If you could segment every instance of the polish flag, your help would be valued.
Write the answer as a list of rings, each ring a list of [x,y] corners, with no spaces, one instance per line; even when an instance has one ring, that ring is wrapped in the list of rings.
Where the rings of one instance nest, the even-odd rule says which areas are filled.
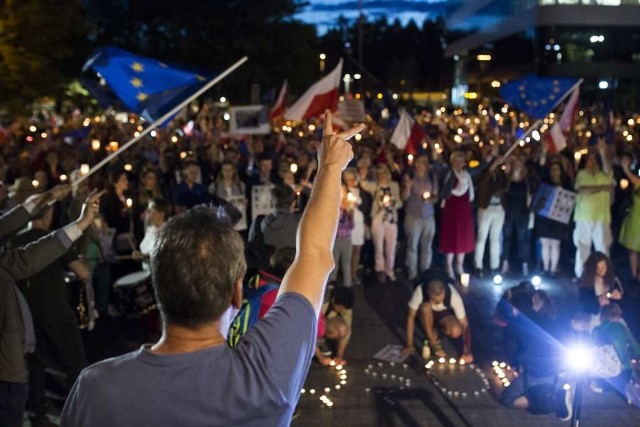
[[[556,153],[562,151],[567,145],[566,136],[571,131],[579,97],[579,87],[574,90],[574,91],[569,99],[561,116],[554,124],[551,128],[547,140],[549,147],[549,153]]]
[[[287,80],[284,80],[283,84],[275,104],[271,110],[269,116],[270,119],[274,119],[283,115],[286,108],[286,100],[288,92],[288,84]]]
[[[402,110],[398,123],[391,137],[390,142],[400,149],[409,154],[417,154],[419,146],[423,139],[426,135],[423,129],[416,121],[406,110]]]
[[[285,111],[284,116],[286,120],[298,121],[302,121],[309,118],[322,115],[327,108],[333,112],[337,110],[339,94],[339,89],[342,73],[343,60],[341,58],[338,65],[328,74],[313,85],[289,108]]]

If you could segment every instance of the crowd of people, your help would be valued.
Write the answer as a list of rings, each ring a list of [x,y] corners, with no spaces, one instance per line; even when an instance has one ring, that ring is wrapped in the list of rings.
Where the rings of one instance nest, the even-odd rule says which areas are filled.
[[[342,171],[335,239],[332,248],[335,267],[328,278],[333,292],[311,302],[325,324],[318,332],[319,344],[314,353],[324,365],[332,361],[325,342],[335,341],[334,361],[344,364],[354,304],[351,287],[370,279],[390,285],[404,279],[416,285],[407,320],[407,347],[411,350],[416,315],[425,329],[433,354],[444,355],[436,329],[463,342],[462,357],[472,362],[470,328],[460,296],[451,283],[470,273],[478,278],[497,274],[528,278],[532,270],[553,278],[563,274],[578,280],[582,309],[591,315],[585,327],[584,317],[576,321],[582,329],[597,330],[616,316],[600,312],[622,299],[625,287],[640,285],[640,178],[638,174],[640,116],[616,116],[616,131],[605,133],[604,120],[595,107],[578,112],[567,150],[553,154],[544,138],[520,140],[519,133],[530,124],[522,115],[504,106],[482,106],[468,112],[446,107],[421,112],[417,118],[428,133],[412,155],[387,142],[390,131],[367,118],[367,130],[353,142],[353,157]],[[136,315],[155,307],[126,292],[130,277],[154,278],[155,294],[161,300],[154,259],[169,220],[176,228],[185,215],[198,216],[198,206],[211,203],[244,239],[247,278],[260,274],[279,285],[290,273],[272,258],[300,246],[305,215],[310,212],[323,168],[315,157],[323,122],[313,120],[293,128],[287,122],[268,135],[233,136],[227,133],[222,113],[206,103],[189,109],[165,128],[158,129],[110,162],[106,167],[72,187],[69,197],[61,189],[85,176],[92,166],[144,128],[139,118],[111,112],[89,117],[76,111],[64,117],[46,113],[5,124],[0,133],[0,213],[8,215],[17,210],[31,214],[29,229],[5,240],[7,250],[20,248],[79,217],[86,232],[73,234],[74,249],[36,275],[33,267],[11,277],[19,286],[9,292],[31,309],[38,344],[29,362],[30,393],[43,393],[43,368],[51,357],[65,369],[71,384],[86,364],[78,337],[64,334],[75,310],[68,301],[60,301],[65,283],[64,270],[71,270],[79,280],[88,283],[85,309],[89,325],[111,316]],[[538,195],[542,186],[575,192],[575,208],[566,222],[550,217]],[[610,254],[614,243],[628,251],[629,284],[614,280]],[[528,317],[539,305],[540,295],[534,292],[511,304]],[[219,319],[223,338],[240,304],[234,309],[202,313]],[[162,318],[186,327],[199,320],[177,318],[182,297],[166,294],[177,299],[176,313],[163,311]],[[30,395],[30,407],[36,423],[43,419],[43,396]],[[197,274],[198,265],[184,262],[195,271],[178,268],[163,280],[183,281],[177,275]],[[95,206],[93,188],[105,189],[97,212],[87,213],[85,199]],[[19,367],[20,378],[2,375],[0,382],[27,382],[26,366]],[[437,267],[444,271],[435,278],[422,274]],[[328,220],[316,213],[313,228]],[[189,251],[176,241],[174,251]],[[3,254],[2,262],[17,262]],[[57,282],[47,289],[41,282]],[[154,296],[150,285],[143,293]],[[552,126],[552,115],[543,126]]]

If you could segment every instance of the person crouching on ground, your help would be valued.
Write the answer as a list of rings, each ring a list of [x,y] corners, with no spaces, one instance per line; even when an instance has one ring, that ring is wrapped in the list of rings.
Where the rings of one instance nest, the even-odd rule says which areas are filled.
[[[438,329],[447,337],[456,340],[462,337],[463,345],[462,357],[466,363],[470,363],[474,360],[471,351],[471,334],[462,298],[453,286],[449,284],[445,285],[442,280],[429,280],[426,284],[417,286],[408,304],[409,308],[407,319],[407,339],[404,354],[411,354],[414,350],[413,339],[416,315],[419,315],[420,322],[426,333],[430,347],[436,357],[445,357],[446,354],[438,337]],[[423,300],[426,293],[427,301]]]

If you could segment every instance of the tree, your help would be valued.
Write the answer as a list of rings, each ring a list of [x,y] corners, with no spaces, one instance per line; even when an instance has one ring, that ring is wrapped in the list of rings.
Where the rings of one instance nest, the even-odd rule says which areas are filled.
[[[85,35],[86,31],[82,8],[79,0],[68,0],[61,2],[50,0],[6,0],[0,4],[0,104],[12,112],[25,111],[30,103],[38,97],[46,95],[55,97],[61,94],[65,83],[78,74],[82,63],[88,51],[88,46]]]

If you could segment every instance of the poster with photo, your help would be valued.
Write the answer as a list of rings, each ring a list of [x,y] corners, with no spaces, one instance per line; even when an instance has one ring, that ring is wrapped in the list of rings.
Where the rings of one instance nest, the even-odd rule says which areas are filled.
[[[256,218],[261,215],[266,215],[270,214],[272,210],[272,206],[271,193],[272,186],[266,185],[257,185],[252,187],[252,221]]]
[[[540,186],[532,202],[532,210],[541,216],[553,220],[566,224],[570,222],[576,201],[577,193],[546,184],[542,183]]]

